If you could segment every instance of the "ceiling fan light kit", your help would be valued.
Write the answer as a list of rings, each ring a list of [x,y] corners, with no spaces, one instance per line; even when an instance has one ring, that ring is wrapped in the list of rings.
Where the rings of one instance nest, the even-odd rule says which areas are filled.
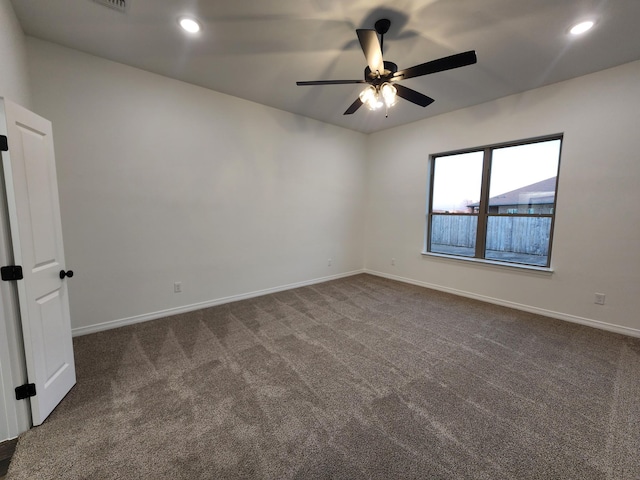
[[[382,102],[380,101],[379,94],[377,90],[373,85],[369,85],[359,94],[359,98],[362,103],[370,110],[376,110],[382,106]]]
[[[397,103],[397,88],[392,85],[393,84],[388,83],[384,83],[380,88],[380,92],[387,107],[391,107]]]
[[[368,85],[359,95],[360,101],[370,110],[376,110],[385,106],[389,108],[397,103],[397,90],[394,86],[387,82],[380,86]]]
[[[384,35],[388,32],[391,22],[387,19],[380,19],[375,24],[375,29],[357,29],[356,33],[367,62],[367,66],[364,72],[364,80],[326,80],[297,82],[297,85],[329,85],[367,83],[368,85],[343,114],[348,115],[355,113],[363,104],[370,110],[377,110],[385,106],[388,114],[388,109],[397,103],[399,97],[422,107],[433,103],[433,99],[421,93],[398,84],[399,81],[474,64],[477,62],[476,54],[473,50],[417,65],[400,71],[395,63],[383,60],[383,53]]]

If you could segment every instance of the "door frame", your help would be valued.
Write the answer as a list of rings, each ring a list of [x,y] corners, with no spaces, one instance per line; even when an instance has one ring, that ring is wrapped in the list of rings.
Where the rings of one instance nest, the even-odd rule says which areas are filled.
[[[15,438],[32,426],[30,406],[28,401],[15,399],[15,387],[26,383],[27,379],[26,362],[23,344],[21,320],[18,303],[17,286],[15,282],[0,281],[0,416],[6,419],[7,431],[0,431],[0,442],[6,440]],[[4,170],[0,163],[0,266],[13,265],[13,251],[11,239],[6,192],[4,180]],[[4,102],[0,101],[0,135],[7,135],[7,126],[4,108]]]

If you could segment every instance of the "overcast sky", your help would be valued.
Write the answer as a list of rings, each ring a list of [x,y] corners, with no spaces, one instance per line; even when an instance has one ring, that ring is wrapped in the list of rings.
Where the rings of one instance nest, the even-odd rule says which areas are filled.
[[[490,190],[491,197],[556,176],[558,169],[560,139],[552,141],[495,149],[493,155]],[[436,158],[433,206],[434,210],[448,211],[463,210],[466,204],[479,201],[482,172],[483,151]]]

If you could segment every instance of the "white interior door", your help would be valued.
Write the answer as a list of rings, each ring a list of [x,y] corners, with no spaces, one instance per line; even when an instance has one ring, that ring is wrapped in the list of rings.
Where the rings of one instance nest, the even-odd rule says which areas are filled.
[[[66,280],[61,278],[61,272],[66,270],[65,263],[51,122],[11,102],[4,100],[4,108],[7,126],[8,150],[2,155],[15,264],[22,266],[24,278],[17,282],[27,370],[29,382],[35,384],[36,396],[30,397],[33,425],[40,425],[74,385],[76,381]]]

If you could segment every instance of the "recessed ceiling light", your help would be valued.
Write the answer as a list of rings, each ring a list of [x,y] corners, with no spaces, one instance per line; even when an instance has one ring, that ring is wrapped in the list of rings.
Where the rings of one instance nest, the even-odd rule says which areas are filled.
[[[585,21],[575,25],[570,29],[570,33],[574,35],[579,35],[584,33],[591,29],[594,25],[594,21]]]
[[[180,19],[179,23],[182,28],[186,31],[190,33],[195,33],[199,32],[201,28],[199,23],[195,20],[191,18],[190,18],[185,17]]]

